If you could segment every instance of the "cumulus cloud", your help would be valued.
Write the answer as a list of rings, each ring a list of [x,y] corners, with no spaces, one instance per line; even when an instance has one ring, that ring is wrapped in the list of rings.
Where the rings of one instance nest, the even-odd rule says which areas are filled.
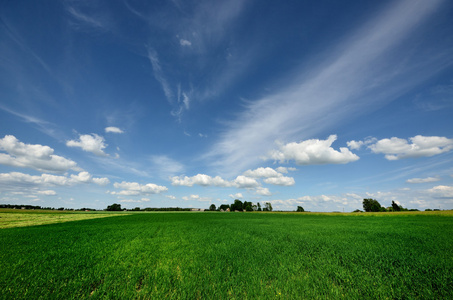
[[[239,199],[243,198],[243,197],[242,193],[237,193],[235,194],[230,194],[229,197],[231,197],[233,199]]]
[[[147,198],[142,198],[140,199],[127,199],[119,200],[119,202],[124,203],[139,203],[148,202],[151,200]]]
[[[330,135],[327,140],[311,139],[298,143],[294,142],[284,145],[280,145],[280,150],[273,150],[270,154],[270,158],[282,163],[293,160],[299,165],[308,165],[331,164],[344,164],[358,160],[359,158],[356,154],[352,153],[348,148],[341,147],[339,152],[331,147],[332,143],[337,139],[337,135]]]
[[[2,164],[17,167],[30,168],[44,172],[64,172],[70,169],[80,170],[75,162],[60,156],[53,154],[55,150],[49,147],[37,144],[26,144],[19,141],[15,136],[7,135],[2,139],[0,139],[0,151],[4,151],[8,154],[0,153],[0,164]]]
[[[379,154],[385,154],[385,158],[388,160],[396,160],[408,158],[428,157],[451,151],[453,148],[453,139],[449,139],[445,137],[433,136],[424,136],[418,135],[407,140],[395,137],[382,139],[373,144],[368,147],[372,152]]]
[[[440,186],[436,186],[428,190],[429,193],[436,197],[449,198],[453,198],[453,186],[439,185]]]
[[[378,139],[374,138],[370,137],[372,138],[368,138],[363,141],[354,141],[356,140],[349,141],[348,140],[347,145],[350,149],[355,150],[360,150],[362,147],[376,142],[377,140]]]
[[[114,187],[122,190],[118,192],[109,192],[113,195],[120,195],[127,196],[142,195],[159,194],[167,191],[169,189],[164,186],[160,186],[152,183],[144,184],[140,184],[136,182],[128,182],[122,181],[124,182],[118,183],[119,182],[114,183]]]
[[[120,134],[124,133],[124,131],[117,127],[106,127],[105,130],[106,133],[116,133]]]
[[[355,150],[359,150],[364,144],[364,142],[363,141],[359,141],[351,140],[353,141],[348,141],[347,144],[350,149]]]
[[[264,179],[264,182],[268,184],[278,185],[283,186],[291,186],[295,184],[295,180],[291,177],[281,176],[279,177],[273,177]]]
[[[8,173],[0,173],[0,183],[12,185],[25,185],[48,186],[69,186],[81,183],[90,183],[92,182],[101,185],[109,184],[109,180],[106,178],[94,178],[87,172],[81,172],[77,175],[72,175],[69,177],[61,175],[42,174],[40,175],[31,175],[18,172],[12,172]]]
[[[78,147],[87,152],[90,152],[98,156],[108,156],[103,150],[108,146],[105,144],[105,140],[103,137],[96,134],[88,134],[82,135],[83,134],[79,135],[79,140],[70,140],[65,143],[69,147]]]
[[[420,183],[424,183],[435,182],[440,180],[440,178],[436,177],[429,177],[425,178],[415,178],[409,179],[405,182],[410,183],[416,184]]]
[[[259,184],[256,179],[241,175],[230,181],[224,179],[219,176],[214,177],[204,174],[198,174],[192,177],[184,176],[175,176],[170,178],[172,185],[177,186],[189,186],[198,185],[208,187],[206,186],[225,187],[249,188],[253,188],[259,186]]]
[[[57,194],[54,190],[40,190],[42,191],[38,191],[36,192],[40,195],[50,196],[53,196]]]
[[[195,185],[206,186],[229,187],[231,187],[232,183],[226,180],[225,180],[219,176],[213,177],[210,176],[205,174],[198,174],[196,175],[191,177],[185,176],[177,176],[171,177],[171,179],[172,185],[177,186],[191,186]]]
[[[269,184],[285,186],[290,186],[295,184],[294,178],[290,177],[282,176],[284,175],[271,168],[267,167],[265,168],[261,167],[254,170],[248,170],[243,174],[246,176],[254,178],[265,178],[264,181],[265,183]],[[289,171],[285,168],[281,168],[279,169],[285,172]]]
[[[206,202],[210,202],[213,200],[209,197],[202,197],[198,195],[192,195],[188,196],[184,196],[183,195],[182,200],[189,201],[195,201]]]
[[[254,178],[246,177],[248,176],[239,175],[241,176],[237,176],[237,177],[234,181],[234,185],[239,188],[255,188],[259,186],[259,184]]]
[[[298,169],[291,167],[290,168],[284,167],[279,167],[275,169],[277,172],[281,173],[285,173],[285,174],[289,172],[290,171],[295,171]]]
[[[184,39],[180,39],[180,45],[183,46],[190,46],[193,44],[188,40]]]
[[[282,175],[282,174],[271,168],[267,167],[265,168],[261,167],[254,170],[248,170],[245,172],[244,173],[245,176],[256,178],[261,178],[278,177]]]
[[[261,187],[257,187],[255,191],[256,194],[263,196],[271,196],[272,194],[268,188]]]
[[[104,178],[92,178],[92,181],[96,184],[101,186],[105,186],[109,184],[110,182],[111,181],[107,178],[103,177]]]

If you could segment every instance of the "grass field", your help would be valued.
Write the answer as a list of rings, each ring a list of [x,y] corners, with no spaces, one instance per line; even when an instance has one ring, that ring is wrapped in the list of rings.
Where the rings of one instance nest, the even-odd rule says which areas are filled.
[[[317,299],[453,299],[453,215],[447,212],[410,214],[351,214],[215,213],[142,213],[38,226],[0,229],[1,261],[0,294],[3,299],[86,299],[90,298],[135,299],[187,298],[192,299]]]
[[[0,209],[0,229],[5,228],[20,227],[40,225],[58,223],[81,220],[98,218],[109,217],[116,215],[126,215],[123,212],[114,214],[113,213],[95,212],[82,212],[50,210],[26,210],[4,209]]]

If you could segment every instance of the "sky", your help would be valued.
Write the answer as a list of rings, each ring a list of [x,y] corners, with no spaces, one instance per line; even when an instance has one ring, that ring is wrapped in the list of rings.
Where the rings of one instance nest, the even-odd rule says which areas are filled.
[[[90,1],[1,1],[0,6],[0,204],[25,204],[53,207],[103,209],[116,202],[126,208],[165,207],[207,208],[211,205],[231,204],[235,199],[257,203],[270,202],[275,210],[296,210],[298,205],[309,211],[350,211],[361,209],[363,198],[374,198],[387,207],[394,201],[404,207],[418,209],[453,209],[453,3],[447,0],[359,1],[265,1],[241,0],[219,1],[183,1],[94,0]]]

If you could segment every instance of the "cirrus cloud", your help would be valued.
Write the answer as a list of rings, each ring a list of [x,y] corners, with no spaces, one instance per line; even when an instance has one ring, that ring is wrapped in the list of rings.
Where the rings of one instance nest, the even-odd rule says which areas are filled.
[[[428,177],[426,178],[414,178],[406,180],[407,183],[417,184],[420,183],[424,183],[435,182],[440,180],[440,178],[436,177]]]
[[[125,132],[124,131],[117,127],[106,127],[105,130],[106,133],[117,133],[121,134]]]

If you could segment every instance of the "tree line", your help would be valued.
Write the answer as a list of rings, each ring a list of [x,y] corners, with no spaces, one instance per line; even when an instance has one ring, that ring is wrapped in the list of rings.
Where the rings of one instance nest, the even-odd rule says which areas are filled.
[[[271,203],[270,202],[266,202],[264,203],[264,207],[261,207],[261,203],[259,202],[258,201],[255,205],[253,202],[244,201],[244,202],[236,198],[232,204],[222,204],[218,207],[217,208],[215,204],[211,204],[208,210],[211,211],[228,211],[232,212],[237,211],[273,211],[273,208]]]
[[[417,209],[411,209],[405,208],[401,205],[399,205],[395,202],[393,200],[391,206],[387,207],[381,206],[381,205],[377,200],[369,198],[365,198],[367,199],[363,199],[362,206],[363,204],[363,210],[366,212],[383,212],[404,211],[420,211]],[[427,209],[424,211],[429,211],[432,209]],[[355,212],[361,212],[360,210],[356,210]]]

